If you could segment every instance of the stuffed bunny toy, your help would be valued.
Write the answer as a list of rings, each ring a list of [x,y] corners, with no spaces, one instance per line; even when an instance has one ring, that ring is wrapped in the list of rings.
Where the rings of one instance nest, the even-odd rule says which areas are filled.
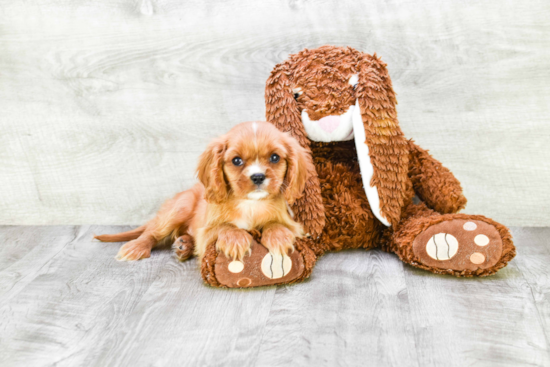
[[[290,206],[296,221],[303,224],[307,237],[298,239],[295,244],[296,251],[280,261],[281,271],[264,271],[266,262],[273,268],[273,262],[266,250],[256,243],[256,254],[245,260],[243,275],[232,273],[227,270],[228,261],[211,246],[202,264],[202,273],[205,280],[214,286],[243,287],[297,282],[309,276],[318,257],[327,252],[361,248],[366,250],[375,248],[394,253],[406,264],[435,273],[465,277],[490,275],[503,268],[516,254],[509,230],[503,225],[481,215],[457,214],[467,204],[460,183],[449,170],[412,140],[405,138],[397,119],[395,93],[385,64],[375,55],[366,54],[349,47],[324,46],[316,49],[301,51],[275,67],[267,81],[265,95],[267,121],[296,138],[312,154],[316,171],[310,175],[303,195]]]

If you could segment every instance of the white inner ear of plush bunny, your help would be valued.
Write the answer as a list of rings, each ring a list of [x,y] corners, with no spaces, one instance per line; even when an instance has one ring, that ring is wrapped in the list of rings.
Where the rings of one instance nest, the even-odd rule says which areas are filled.
[[[348,111],[341,115],[337,115],[327,116],[317,121],[313,121],[310,119],[306,109],[302,110],[302,120],[306,133],[311,140],[323,142],[346,141],[355,138],[355,142],[364,189],[372,211],[376,218],[382,222],[385,226],[390,226],[390,224],[380,211],[380,202],[377,187],[370,184],[374,171],[369,154],[369,148],[366,142],[366,137],[358,100],[356,100],[356,104],[349,107]],[[350,77],[349,84],[355,86],[358,82],[358,75],[355,74]]]

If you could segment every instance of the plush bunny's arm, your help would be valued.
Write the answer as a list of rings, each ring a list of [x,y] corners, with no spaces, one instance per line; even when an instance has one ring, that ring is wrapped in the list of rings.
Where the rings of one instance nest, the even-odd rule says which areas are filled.
[[[462,188],[459,181],[455,177],[450,170],[445,167],[437,160],[430,155],[427,150],[422,149],[411,140],[409,142],[410,150],[409,175],[413,184],[414,191],[421,200],[425,202],[427,206],[436,211],[443,214],[456,213],[465,207],[467,201],[462,192]]]

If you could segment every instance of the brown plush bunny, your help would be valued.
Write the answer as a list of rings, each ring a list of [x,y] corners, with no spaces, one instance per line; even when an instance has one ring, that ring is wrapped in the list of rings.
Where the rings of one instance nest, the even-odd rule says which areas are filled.
[[[294,271],[283,278],[264,280],[264,275],[257,271],[252,286],[295,282],[309,276],[317,258],[326,252],[354,248],[379,248],[396,253],[404,263],[436,273],[467,277],[491,275],[506,265],[515,255],[515,248],[506,227],[484,216],[457,214],[466,204],[459,181],[425,150],[404,137],[397,120],[395,96],[386,66],[380,59],[348,47],[323,46],[317,49],[301,51],[275,67],[266,83],[266,119],[283,131],[288,131],[313,155],[316,171],[307,182],[304,196],[291,205],[296,219],[310,236],[296,241],[297,254],[292,257]],[[237,282],[220,284],[216,277],[226,273],[227,259],[217,255],[212,245],[209,258],[203,264],[203,277],[212,285],[238,287]],[[248,269],[259,269],[262,256],[248,259],[245,263]],[[415,193],[421,201],[413,204]]]

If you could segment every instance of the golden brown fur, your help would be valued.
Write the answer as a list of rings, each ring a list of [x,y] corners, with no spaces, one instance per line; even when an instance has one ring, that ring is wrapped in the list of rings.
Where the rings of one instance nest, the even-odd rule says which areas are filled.
[[[177,246],[178,239],[188,241],[191,236],[195,243],[195,254],[202,258],[208,244],[216,242],[216,248],[228,257],[241,260],[249,249],[253,237],[246,231],[255,230],[263,231],[261,243],[273,253],[293,251],[293,244],[296,238],[304,235],[302,226],[292,219],[288,205],[302,196],[308,175],[314,170],[310,155],[290,135],[281,132],[267,122],[248,122],[237,125],[225,135],[213,141],[200,158],[197,170],[198,182],[193,188],[178,194],[163,205],[153,220],[135,230],[115,235],[96,236],[98,240],[111,242],[133,239],[120,248],[117,260],[136,260],[150,256],[151,249],[166,238],[175,241],[176,254],[182,260],[188,257],[189,253]],[[252,180],[252,175],[264,175],[262,182]]]

